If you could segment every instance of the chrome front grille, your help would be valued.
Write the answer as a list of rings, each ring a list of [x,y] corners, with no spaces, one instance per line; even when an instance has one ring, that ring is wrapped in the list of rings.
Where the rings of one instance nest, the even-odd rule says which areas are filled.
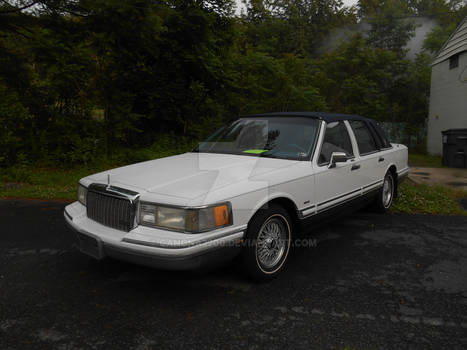
[[[137,197],[137,194],[133,192],[115,187],[98,184],[91,184],[88,189],[87,200],[87,217],[103,225],[116,229],[129,232],[134,227],[136,207],[134,201]]]

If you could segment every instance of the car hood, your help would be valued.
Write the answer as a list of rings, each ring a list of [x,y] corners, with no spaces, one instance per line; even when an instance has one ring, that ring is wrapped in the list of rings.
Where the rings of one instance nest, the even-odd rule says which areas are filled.
[[[249,156],[206,153],[186,153],[180,155],[139,163],[106,171],[84,178],[82,182],[87,185],[93,182],[98,183],[107,183],[110,174],[110,185],[157,194],[188,199],[193,199],[232,184],[247,180],[255,181],[260,178],[264,180],[267,174],[292,165],[298,161]]]

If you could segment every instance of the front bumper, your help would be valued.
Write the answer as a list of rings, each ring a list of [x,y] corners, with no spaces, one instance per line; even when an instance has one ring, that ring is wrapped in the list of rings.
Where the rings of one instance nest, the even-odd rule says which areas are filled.
[[[121,260],[162,269],[177,270],[188,270],[195,269],[218,262],[229,260],[236,256],[240,251],[246,227],[229,227],[205,233],[195,234],[187,234],[140,226],[138,226],[129,232],[120,231],[100,224],[86,217],[86,208],[80,202],[75,202],[65,207],[64,216],[67,223],[76,233],[76,239],[78,247],[82,252],[99,259],[109,256]]]

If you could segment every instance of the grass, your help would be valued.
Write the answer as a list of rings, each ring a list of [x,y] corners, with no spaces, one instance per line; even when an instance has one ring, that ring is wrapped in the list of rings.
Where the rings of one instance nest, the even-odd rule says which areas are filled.
[[[16,166],[5,169],[0,169],[0,198],[21,198],[51,200],[75,200],[77,195],[77,188],[79,179],[92,174],[122,166],[147,160],[160,158],[178,153],[183,153],[184,149],[180,151],[149,152],[132,159],[123,157],[119,159],[109,160],[105,160],[89,165],[66,168],[42,167],[27,165]]]
[[[123,149],[115,150],[115,154],[113,158],[108,159],[104,158],[100,159],[96,158],[94,164],[66,168],[42,167],[34,166],[26,163],[4,169],[0,169],[0,198],[25,198],[49,200],[75,200],[77,195],[77,187],[79,179],[86,176],[106,170],[147,160],[160,158],[189,151],[194,148],[195,142],[182,138],[176,138],[170,135],[161,135],[153,145],[147,148],[139,149]]]
[[[76,200],[77,192],[77,187],[79,179],[95,173],[125,165],[127,162],[115,161],[108,161],[97,164],[79,167],[74,167],[65,169],[61,168],[25,166],[6,168],[8,169],[0,169],[0,198],[21,198],[51,200]]]
[[[415,184],[408,181],[400,185],[399,192],[399,197],[395,202],[392,208],[393,211],[413,214],[417,213],[430,214],[446,214],[467,215],[467,211],[463,210],[459,202],[462,198],[467,198],[467,191],[457,190],[446,186],[419,184]],[[413,154],[409,153],[409,157],[408,162],[410,167],[426,167],[437,168],[444,167],[441,156],[434,156],[423,154]]]
[[[75,200],[77,188],[78,180],[85,176],[99,171],[98,167],[92,168],[79,168],[67,169],[45,168],[22,167],[20,168],[11,168],[0,171],[0,197],[46,199]]]
[[[0,169],[0,198],[28,198],[48,200],[75,200],[78,180],[85,176],[118,166],[123,164],[116,162],[107,162],[89,166],[64,169],[45,167],[39,168],[31,166],[19,166],[6,169]],[[467,211],[463,210],[459,203],[460,199],[467,198],[467,192],[446,187],[414,184],[407,181],[399,187],[399,197],[395,202],[392,208],[393,212],[407,213],[412,214],[418,213],[429,214],[467,215]],[[411,160],[416,159],[418,163],[433,166],[440,163],[439,157],[412,155]]]
[[[423,154],[413,154],[409,153],[408,162],[410,167],[435,167],[433,168],[445,167],[442,163],[442,158],[439,156],[434,156]]]
[[[399,190],[399,195],[392,207],[392,211],[397,212],[413,214],[436,214],[459,215],[467,215],[467,211],[463,210],[459,202],[462,198],[467,198],[467,191],[458,190],[443,186],[435,186],[423,184],[414,184],[407,181],[400,185]]]

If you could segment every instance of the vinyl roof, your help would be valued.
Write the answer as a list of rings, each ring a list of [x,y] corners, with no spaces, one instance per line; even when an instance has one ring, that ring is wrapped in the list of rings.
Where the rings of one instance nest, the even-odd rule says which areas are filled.
[[[345,120],[353,120],[372,121],[371,119],[367,118],[357,115],[341,114],[320,112],[279,112],[275,113],[268,113],[262,114],[244,115],[240,117],[301,117],[305,117],[318,119],[323,120],[327,122],[331,122]]]

